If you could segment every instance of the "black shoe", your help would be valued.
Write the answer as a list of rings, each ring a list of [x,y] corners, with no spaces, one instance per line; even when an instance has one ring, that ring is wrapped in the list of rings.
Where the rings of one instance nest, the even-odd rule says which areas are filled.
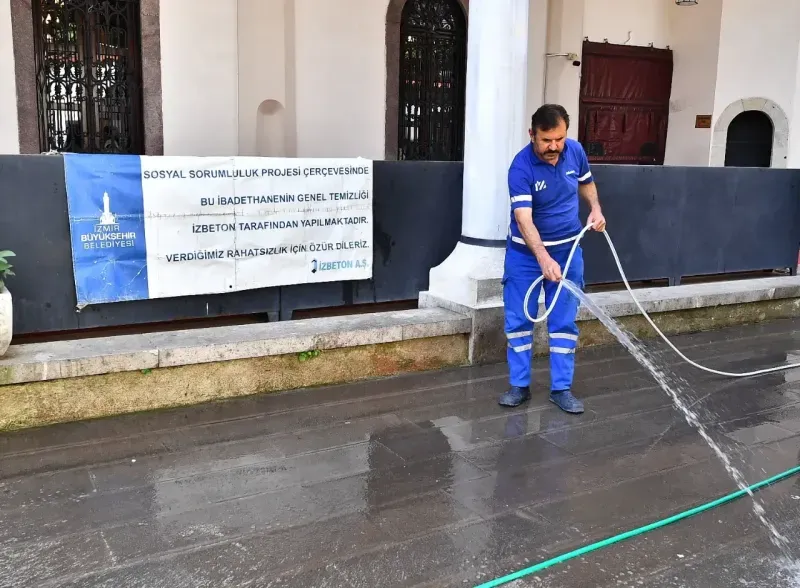
[[[509,391],[502,395],[498,402],[501,406],[508,407],[517,407],[530,399],[530,392],[528,387],[520,387],[512,386]]]
[[[550,396],[550,400],[565,412],[572,414],[582,414],[584,411],[584,406],[582,402],[574,397],[570,390],[563,390],[565,391],[552,392]]]

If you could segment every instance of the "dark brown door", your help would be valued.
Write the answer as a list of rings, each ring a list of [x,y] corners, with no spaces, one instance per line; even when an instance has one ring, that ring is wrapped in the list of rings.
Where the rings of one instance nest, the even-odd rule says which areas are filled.
[[[588,42],[583,44],[579,118],[579,140],[584,146],[591,162],[663,165],[665,152],[673,67],[672,50]]]

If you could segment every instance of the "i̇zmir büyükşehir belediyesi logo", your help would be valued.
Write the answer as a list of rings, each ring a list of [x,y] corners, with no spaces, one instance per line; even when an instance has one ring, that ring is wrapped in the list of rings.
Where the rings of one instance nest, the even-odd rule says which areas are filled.
[[[110,198],[107,192],[104,192],[103,199],[103,211],[100,216],[100,222],[99,224],[103,226],[114,225],[118,226],[116,222],[116,216],[111,212],[110,207]]]
[[[117,216],[111,210],[111,202],[108,192],[104,192],[103,197],[103,209],[99,216],[99,222],[93,225],[93,232],[80,234],[80,239],[84,250],[126,248],[135,246],[136,236],[136,231],[125,231],[121,229]]]

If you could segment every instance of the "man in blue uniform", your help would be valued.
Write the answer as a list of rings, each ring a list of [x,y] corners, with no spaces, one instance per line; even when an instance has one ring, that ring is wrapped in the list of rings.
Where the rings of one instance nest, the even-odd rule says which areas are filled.
[[[603,231],[606,223],[602,213],[596,188],[584,149],[579,142],[567,138],[570,117],[562,106],[545,104],[534,113],[529,134],[532,142],[516,155],[510,167],[508,177],[511,206],[509,234],[507,240],[503,281],[505,328],[508,345],[507,356],[510,375],[510,388],[499,400],[500,406],[517,407],[530,399],[531,359],[533,340],[533,324],[526,318],[523,308],[524,297],[531,284],[540,276],[545,276],[531,296],[529,314],[535,316],[542,284],[547,307],[551,304],[573,242],[549,246],[545,244],[575,237],[583,228],[579,215],[579,196],[586,200],[590,208],[588,222],[594,223],[594,230]],[[575,353],[579,333],[576,323],[579,300],[563,288],[557,302],[547,320],[550,348],[551,384],[550,400],[566,412],[576,414],[584,412],[583,403],[572,394]],[[576,250],[566,277],[583,289],[583,258],[580,245]]]

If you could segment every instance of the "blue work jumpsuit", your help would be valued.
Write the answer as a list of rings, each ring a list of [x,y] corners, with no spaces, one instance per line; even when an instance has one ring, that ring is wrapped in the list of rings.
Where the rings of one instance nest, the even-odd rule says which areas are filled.
[[[533,222],[544,242],[557,241],[575,236],[583,229],[579,214],[578,185],[593,182],[587,157],[581,143],[568,138],[556,166],[539,159],[530,143],[516,155],[509,169],[508,179],[511,208],[509,232],[507,240],[503,281],[505,332],[508,344],[507,355],[511,386],[528,388],[531,378],[531,359],[533,343],[533,325],[525,316],[523,309],[524,297],[529,287],[542,273],[536,258],[527,246],[517,225],[514,213],[517,208],[532,208]],[[575,354],[579,333],[576,323],[579,300],[563,287],[556,305],[547,320],[550,347],[551,391],[556,392],[570,390],[573,381]],[[529,315],[537,317],[540,292],[543,284],[546,306],[550,305],[558,284],[544,279],[529,298]],[[583,288],[583,255],[579,245],[574,255],[566,278]],[[547,248],[548,252],[563,270],[573,242]]]

